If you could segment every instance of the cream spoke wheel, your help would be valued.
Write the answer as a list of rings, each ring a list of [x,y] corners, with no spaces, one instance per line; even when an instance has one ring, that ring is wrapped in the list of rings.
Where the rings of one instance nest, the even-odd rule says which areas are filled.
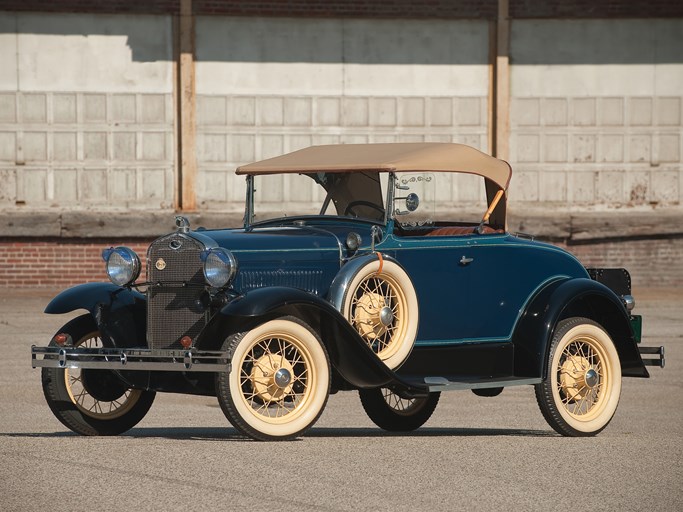
[[[49,406],[56,418],[74,432],[84,435],[118,435],[132,428],[146,415],[152,404],[155,397],[155,392],[130,388],[121,378],[117,372],[107,370],[72,368],[43,368],[41,374],[44,395]],[[74,347],[89,348],[104,347],[97,326],[90,315],[83,315],[67,323],[59,332],[67,334],[73,341]]]
[[[385,259],[380,269],[378,261],[374,260],[361,267],[348,286],[343,299],[342,312],[368,347],[390,368],[396,369],[406,360],[412,349],[417,332],[418,310],[417,298],[410,279],[400,266],[391,260]]]
[[[322,412],[329,393],[330,371],[327,354],[320,340],[310,327],[294,317],[285,317],[264,323],[251,330],[230,336],[224,344],[224,349],[233,353],[231,373],[218,373],[216,380],[216,389],[219,402],[226,416],[237,429],[255,439],[266,440],[288,439],[300,434],[312,425]]]
[[[65,368],[64,375],[66,388],[73,402],[81,412],[95,419],[107,420],[116,418],[126,414],[135,404],[141,396],[142,391],[138,390],[122,389],[104,397],[107,393],[92,390],[87,386],[98,386],[95,382],[84,379],[84,370],[76,368]],[[98,332],[94,331],[75,341],[74,347],[102,348],[103,345]]]
[[[559,433],[570,436],[583,436],[596,434],[606,427],[616,411],[620,395],[621,385],[621,368],[618,354],[613,342],[607,333],[600,325],[589,319],[577,317],[565,320],[559,323],[552,341],[548,363],[548,374],[546,380],[536,386],[536,396],[543,415],[551,426]]]

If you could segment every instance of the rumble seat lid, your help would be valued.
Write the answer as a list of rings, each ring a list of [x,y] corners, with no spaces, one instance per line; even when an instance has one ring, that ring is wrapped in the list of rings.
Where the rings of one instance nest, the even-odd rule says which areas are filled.
[[[505,161],[495,158],[469,146],[453,143],[383,143],[381,144],[346,144],[313,146],[287,154],[238,167],[236,173],[252,175],[286,173],[343,172],[379,171],[388,172],[460,172],[480,175],[495,183],[505,191],[509,184],[512,172],[510,165]]]

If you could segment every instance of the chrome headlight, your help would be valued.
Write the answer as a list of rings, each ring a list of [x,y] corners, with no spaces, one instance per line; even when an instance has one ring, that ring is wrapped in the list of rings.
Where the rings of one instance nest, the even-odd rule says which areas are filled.
[[[141,268],[140,260],[138,256],[132,249],[125,247],[108,248],[103,251],[102,256],[105,262],[106,271],[111,281],[118,286],[124,286],[133,282],[138,278]]]
[[[233,254],[229,251],[223,248],[213,248],[202,252],[201,258],[204,262],[203,272],[206,280],[209,285],[215,288],[220,288],[225,286],[232,281],[237,272],[237,262]]]

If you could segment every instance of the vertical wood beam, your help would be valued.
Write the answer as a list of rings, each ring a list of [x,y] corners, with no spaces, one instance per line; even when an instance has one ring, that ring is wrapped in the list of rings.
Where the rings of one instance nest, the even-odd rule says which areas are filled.
[[[487,106],[487,152],[495,157],[496,154],[496,64],[497,48],[496,50],[497,27],[496,21],[491,21],[488,25],[489,32],[488,45],[488,83]]]
[[[180,7],[178,42],[178,100],[179,138],[178,142],[179,178],[178,208],[183,211],[193,211],[197,210],[196,195],[197,169],[196,156],[196,109],[194,56],[195,52],[195,21],[192,9],[192,0],[181,0]]]
[[[495,97],[493,111],[495,130],[493,145],[493,154],[498,158],[509,161],[509,151],[510,143],[509,139],[510,125],[510,85],[509,62],[509,39],[510,35],[509,0],[498,0],[498,13],[496,25],[494,79]]]

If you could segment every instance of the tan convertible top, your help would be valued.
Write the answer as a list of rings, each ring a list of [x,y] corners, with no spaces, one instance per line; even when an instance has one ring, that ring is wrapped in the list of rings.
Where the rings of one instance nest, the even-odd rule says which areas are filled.
[[[280,156],[242,166],[237,169],[237,174],[246,174],[255,175],[277,173],[348,172],[361,171],[410,172],[434,172],[441,171],[470,173],[480,175],[494,182],[505,191],[510,183],[511,169],[508,163],[485,154],[469,146],[453,143],[384,143],[382,144],[349,144],[314,146]]]

